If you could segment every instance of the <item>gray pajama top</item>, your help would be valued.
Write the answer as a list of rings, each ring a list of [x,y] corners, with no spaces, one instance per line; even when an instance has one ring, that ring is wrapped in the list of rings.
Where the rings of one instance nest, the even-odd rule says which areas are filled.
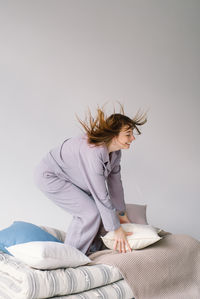
[[[89,145],[87,141],[87,134],[83,134],[65,140],[62,144],[50,150],[50,151],[45,158],[46,163],[48,163],[55,174],[60,178],[71,182],[92,197],[94,200],[100,213],[104,227],[108,231],[116,230],[120,225],[119,219],[115,211],[125,211],[124,193],[121,178],[120,170],[121,150],[115,151],[109,155],[108,150],[106,146],[99,146]]]

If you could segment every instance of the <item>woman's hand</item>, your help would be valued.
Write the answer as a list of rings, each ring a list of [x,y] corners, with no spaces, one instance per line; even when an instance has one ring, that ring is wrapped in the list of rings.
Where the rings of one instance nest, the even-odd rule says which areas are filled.
[[[128,251],[132,252],[130,251],[132,251],[128,242],[126,236],[134,234],[131,232],[125,232],[121,226],[116,230],[114,232],[115,235],[114,250],[117,250],[118,247],[120,249],[118,249],[120,253],[123,252],[125,253],[126,251],[126,245],[128,249]]]
[[[127,214],[126,213],[122,216],[121,217],[118,213],[119,221],[120,219],[120,224],[127,223],[131,223],[129,219],[128,218]]]

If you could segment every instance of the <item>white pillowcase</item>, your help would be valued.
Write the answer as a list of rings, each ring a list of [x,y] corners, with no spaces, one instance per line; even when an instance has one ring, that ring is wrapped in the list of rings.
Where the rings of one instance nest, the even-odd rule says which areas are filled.
[[[163,238],[158,236],[156,228],[153,227],[149,225],[130,223],[121,224],[121,225],[125,232],[133,232],[133,234],[127,237],[128,242],[132,250],[133,249],[141,249],[146,247],[158,241]],[[107,233],[104,237],[101,237],[106,247],[113,250],[114,248],[115,239],[114,235],[114,231],[112,231]],[[126,250],[128,250],[127,246],[126,245]]]
[[[14,245],[6,248],[11,254],[28,265],[34,268],[39,269],[52,269],[81,266],[91,262],[91,261],[87,256],[77,249],[69,245],[57,242],[41,241],[35,241],[26,243]]]

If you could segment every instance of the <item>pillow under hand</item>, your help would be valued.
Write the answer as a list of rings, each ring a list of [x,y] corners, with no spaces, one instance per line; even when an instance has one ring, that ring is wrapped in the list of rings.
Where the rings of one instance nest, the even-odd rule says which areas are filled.
[[[14,221],[12,225],[0,231],[0,250],[4,252],[5,253],[10,254],[6,249],[5,247],[8,247],[17,244],[25,243],[33,241],[45,241],[62,242],[56,238],[36,225],[27,222],[21,221]]]
[[[6,248],[8,251],[17,258],[31,267],[44,270],[61,268],[74,267],[84,265],[91,262],[91,260],[87,256],[77,249],[69,245],[61,243],[55,242],[41,242],[33,241],[35,242],[30,242],[22,244],[14,245]]]
[[[125,232],[133,232],[133,234],[126,237],[131,248],[132,249],[141,249],[146,247],[158,241],[163,238],[158,236],[157,232],[155,228],[149,225],[138,224],[132,223],[125,223],[121,225]],[[114,231],[109,231],[105,236],[101,237],[104,244],[107,248],[114,250],[115,237],[114,236]],[[126,245],[126,250],[128,250],[127,246]]]

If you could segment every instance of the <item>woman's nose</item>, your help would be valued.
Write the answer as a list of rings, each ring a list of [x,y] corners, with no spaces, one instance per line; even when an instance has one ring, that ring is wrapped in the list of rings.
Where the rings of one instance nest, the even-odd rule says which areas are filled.
[[[135,140],[135,136],[133,134],[131,139],[133,140],[131,141]]]

